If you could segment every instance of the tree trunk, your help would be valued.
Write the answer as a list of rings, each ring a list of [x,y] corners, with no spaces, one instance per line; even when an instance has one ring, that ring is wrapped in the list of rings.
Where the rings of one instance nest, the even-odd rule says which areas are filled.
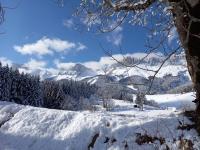
[[[178,0],[178,2],[176,1],[174,5],[173,12],[174,19],[181,42],[183,47],[185,51],[188,70],[190,74],[194,87],[196,94],[196,101],[195,99],[196,107],[196,111],[199,116],[200,114],[200,0],[181,0],[183,1]]]

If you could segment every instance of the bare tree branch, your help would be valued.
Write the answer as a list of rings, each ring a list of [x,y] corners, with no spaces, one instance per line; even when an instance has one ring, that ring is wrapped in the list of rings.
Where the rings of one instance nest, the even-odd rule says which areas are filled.
[[[114,11],[118,12],[123,10],[128,11],[138,11],[147,9],[147,8],[155,2],[157,1],[155,0],[147,0],[142,2],[134,3],[136,2],[131,2],[128,0],[120,2],[121,1],[117,1],[113,3],[112,0],[104,0],[104,1],[107,5],[108,6],[114,10]]]
[[[0,2],[0,23],[1,25],[4,21],[4,16],[5,12],[3,7]]]
[[[154,80],[156,76],[161,69],[168,59],[170,59],[170,57],[178,51],[181,47],[179,47],[177,48],[168,55],[162,62],[159,67],[155,72],[155,73],[151,79],[150,80],[150,85],[148,90],[147,93],[148,95],[150,93],[153,83]]]

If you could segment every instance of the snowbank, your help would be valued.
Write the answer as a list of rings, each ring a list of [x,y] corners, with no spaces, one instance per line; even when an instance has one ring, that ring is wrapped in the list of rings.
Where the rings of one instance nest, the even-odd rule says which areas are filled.
[[[196,147],[200,146],[199,139],[195,130],[183,131],[177,129],[179,122],[184,119],[184,123],[190,123],[190,121],[179,114],[181,112],[170,109],[161,109],[145,106],[145,111],[139,111],[138,108],[134,108],[133,103],[116,100],[114,100],[114,105],[113,110],[109,112],[105,111],[92,112],[86,111],[78,112],[57,110],[18,105],[13,103],[5,102],[0,101],[0,150],[85,150],[89,149],[94,150],[121,150],[128,146],[129,149],[140,150],[149,149],[147,150],[155,149],[155,144],[149,144],[139,145],[135,142],[137,133],[147,133],[150,135],[158,135],[165,138],[167,142],[171,144],[171,149],[177,149],[176,144],[173,143],[173,138],[178,139],[183,132],[184,137],[193,141]],[[160,100],[165,97],[159,96],[147,96],[164,104],[168,101]],[[169,96],[168,102],[173,102],[172,97]],[[175,99],[180,97],[177,96]]]
[[[194,111],[195,107],[195,104],[192,102],[195,98],[195,93],[191,92],[190,93],[180,94],[169,94],[153,95],[147,95],[147,99],[149,100],[153,100],[157,102],[160,106],[165,108],[172,107],[178,109],[186,109],[188,110],[193,109]]]

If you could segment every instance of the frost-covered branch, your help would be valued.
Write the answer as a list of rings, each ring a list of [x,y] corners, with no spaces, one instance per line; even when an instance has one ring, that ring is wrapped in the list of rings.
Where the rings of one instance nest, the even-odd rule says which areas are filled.
[[[138,11],[147,9],[147,8],[155,2],[157,1],[155,0],[145,0],[137,2],[133,2],[129,0],[118,1],[112,2],[112,0],[104,0],[105,4],[111,8],[115,11],[117,12],[122,11]]]

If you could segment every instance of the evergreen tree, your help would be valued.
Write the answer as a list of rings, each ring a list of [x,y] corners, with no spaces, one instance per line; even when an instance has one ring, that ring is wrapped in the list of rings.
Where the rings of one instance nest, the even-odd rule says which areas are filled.
[[[6,101],[10,101],[10,97],[11,85],[11,76],[10,71],[8,65],[4,67],[2,67],[1,78],[1,100]]]
[[[59,83],[57,83],[53,81],[45,81],[44,80],[42,89],[43,91],[43,106],[48,108],[52,108],[59,109],[61,108],[61,105],[65,99],[65,95]]]
[[[48,107],[46,108],[64,109],[77,110],[83,107],[79,105],[85,105],[85,98],[89,98],[91,95],[95,93],[97,88],[93,85],[87,84],[89,83],[84,82],[69,80],[65,80],[61,82],[55,81],[46,81],[40,82],[40,78],[37,76],[33,76],[29,74],[20,73],[22,74],[20,74],[18,70],[13,70],[13,69],[6,66],[3,67],[0,62],[0,100],[7,101],[11,101],[19,104],[37,106]],[[80,104],[80,98],[81,96],[84,100],[84,104]]]
[[[18,70],[14,70],[13,72],[12,70],[12,79],[11,88],[11,92],[10,90],[11,98],[10,96],[11,101],[15,102],[19,101],[20,97],[19,98],[18,87],[20,82],[19,78],[20,80],[20,75]]]

